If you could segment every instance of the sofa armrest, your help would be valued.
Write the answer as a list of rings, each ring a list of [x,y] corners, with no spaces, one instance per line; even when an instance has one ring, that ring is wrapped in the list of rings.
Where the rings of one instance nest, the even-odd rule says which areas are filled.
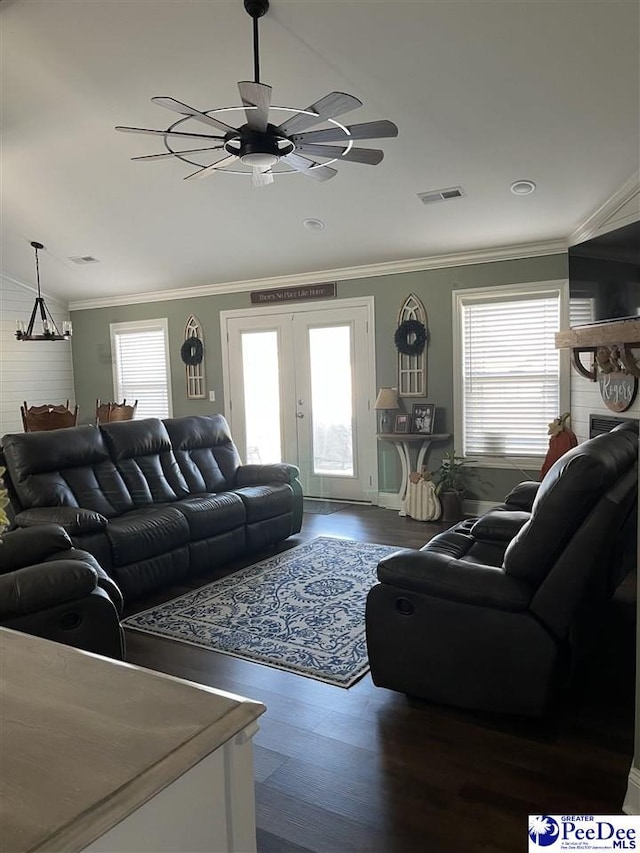
[[[507,509],[520,510],[530,512],[541,483],[534,481],[523,481],[514,487],[505,498],[504,505]]]
[[[79,599],[93,592],[97,585],[97,577],[95,572],[88,564],[70,560],[61,559],[53,562],[34,564],[0,576],[0,618],[5,618],[22,615],[44,609],[60,603]]]
[[[404,550],[383,558],[378,565],[377,574],[380,581],[395,587],[461,603],[510,611],[522,611],[528,608],[534,591],[528,583],[506,574],[502,568],[456,559],[446,554],[425,550],[420,551]]]
[[[283,483],[292,484],[299,477],[300,471],[296,466],[283,463],[275,463],[261,465],[253,464],[240,466],[237,470],[237,477],[236,486],[239,487],[255,485],[265,485],[271,483]]]
[[[67,561],[79,562],[87,565],[95,572],[97,580],[97,586],[105,591],[113,603],[119,616],[121,616],[124,610],[124,600],[121,591],[116,583],[101,566],[93,555],[88,552],[81,549],[74,548],[62,554],[49,556],[45,560],[46,563],[60,559]]]
[[[514,538],[521,528],[531,517],[530,513],[522,510],[517,511],[499,510],[490,512],[478,519],[469,531],[471,536],[480,541],[509,541]]]
[[[107,518],[95,511],[77,507],[59,506],[57,507],[40,507],[24,510],[18,513],[15,518],[15,524],[19,527],[30,527],[44,524],[55,524],[61,526],[71,535],[83,534],[100,531],[107,527],[108,522]]]
[[[18,529],[5,534],[0,537],[0,574],[20,569],[26,566],[41,562],[50,556],[73,547],[70,537],[60,526],[42,524],[36,529]]]

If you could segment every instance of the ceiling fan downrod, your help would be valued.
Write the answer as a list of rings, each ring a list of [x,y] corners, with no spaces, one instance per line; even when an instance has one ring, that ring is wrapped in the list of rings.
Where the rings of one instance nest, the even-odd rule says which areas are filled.
[[[244,6],[246,11],[253,18],[253,42],[254,64],[254,82],[260,83],[259,50],[259,45],[258,22],[259,18],[265,15],[269,7],[269,0],[244,0]]]

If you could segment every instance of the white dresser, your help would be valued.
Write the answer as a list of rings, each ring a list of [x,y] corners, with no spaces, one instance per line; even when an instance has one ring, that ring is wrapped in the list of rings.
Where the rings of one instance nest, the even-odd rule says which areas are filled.
[[[30,851],[97,851],[113,853],[197,853],[247,853],[256,849],[253,768],[251,738],[257,728],[256,720],[266,708],[260,703],[6,629],[0,629],[0,848],[15,853]]]

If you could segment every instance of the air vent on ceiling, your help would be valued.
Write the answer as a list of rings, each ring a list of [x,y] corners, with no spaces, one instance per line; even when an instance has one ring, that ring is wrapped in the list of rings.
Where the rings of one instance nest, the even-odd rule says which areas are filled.
[[[99,263],[98,259],[91,256],[78,256],[76,257],[71,257],[68,259],[77,264],[82,265],[86,264]]]
[[[463,188],[459,186],[457,187],[453,187],[421,193],[417,193],[418,197],[424,205],[462,197],[466,194]]]

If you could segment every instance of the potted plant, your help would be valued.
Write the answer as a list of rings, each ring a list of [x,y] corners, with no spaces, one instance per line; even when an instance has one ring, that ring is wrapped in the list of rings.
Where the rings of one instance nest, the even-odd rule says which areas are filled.
[[[454,449],[445,453],[438,469],[434,472],[433,477],[436,484],[436,491],[442,506],[442,521],[447,522],[457,522],[463,518],[462,503],[465,492],[465,476],[476,476],[473,470],[463,470],[464,466],[475,460],[470,460],[456,454]]]

